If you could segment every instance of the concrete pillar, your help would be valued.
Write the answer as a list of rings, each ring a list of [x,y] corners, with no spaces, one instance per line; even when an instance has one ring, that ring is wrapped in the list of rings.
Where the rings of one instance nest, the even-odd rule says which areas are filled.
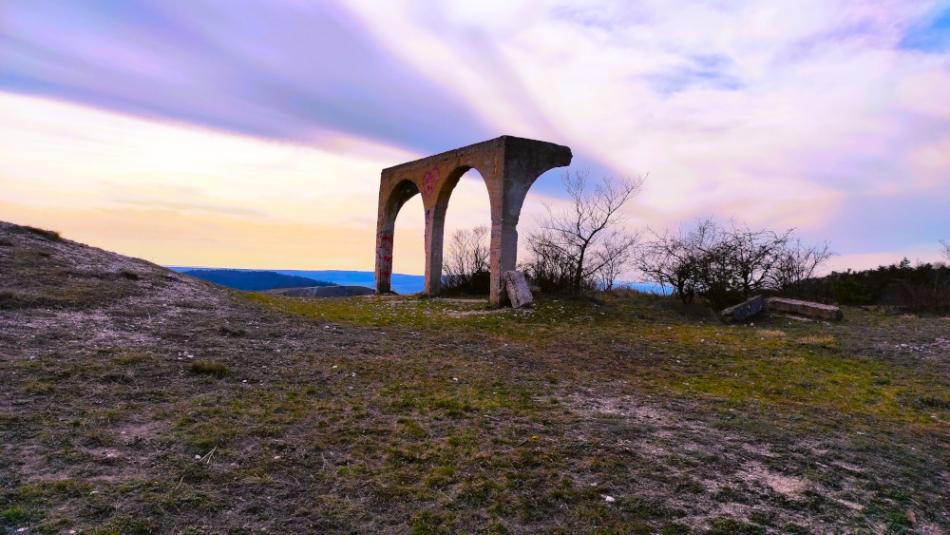
[[[443,257],[443,250],[445,210],[438,206],[427,208],[425,214],[425,253],[426,257],[425,270],[425,280],[424,293],[429,296],[435,297],[440,292]]]
[[[503,306],[509,303],[502,274],[506,271],[515,270],[517,266],[518,238],[517,226],[520,218],[520,214],[528,189],[537,176],[526,176],[511,169],[508,174],[497,179],[498,188],[489,188],[492,205],[492,223],[490,253],[490,303],[494,306]]]
[[[396,219],[394,215],[386,214],[381,214],[380,219],[380,223],[377,227],[376,232],[376,293],[381,294],[389,293],[392,289],[391,283],[393,271],[393,238],[396,233]]]
[[[517,263],[517,252],[518,236],[516,225],[506,220],[497,222],[493,221],[491,231],[490,256],[490,290],[489,301],[494,306],[503,306],[507,304],[508,300],[502,275],[504,272],[516,269]]]

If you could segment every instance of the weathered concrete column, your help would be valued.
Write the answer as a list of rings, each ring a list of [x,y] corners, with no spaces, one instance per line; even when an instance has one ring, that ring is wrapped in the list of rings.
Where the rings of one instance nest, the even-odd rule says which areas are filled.
[[[515,269],[517,262],[517,226],[521,208],[529,188],[539,175],[551,168],[569,165],[573,155],[568,147],[545,142],[509,136],[500,137],[382,170],[377,232],[376,283],[378,293],[389,292],[392,266],[392,245],[396,214],[403,203],[416,193],[421,193],[426,210],[425,251],[425,293],[431,296],[438,295],[441,284],[444,224],[449,197],[461,176],[469,169],[477,169],[486,183],[492,211],[492,226],[490,252],[491,304],[502,305],[506,299],[501,275],[504,271]]]
[[[490,303],[496,306],[508,305],[508,299],[503,278],[503,272],[517,269],[518,237],[517,227],[520,217],[520,213],[529,188],[538,175],[531,173],[524,174],[523,170],[506,166],[506,174],[498,183],[501,190],[498,195],[492,197],[492,222],[490,252]]]
[[[517,263],[517,253],[518,235],[515,224],[505,220],[493,221],[491,231],[490,254],[490,292],[489,299],[491,304],[498,306],[507,304],[508,300],[502,275],[504,272],[516,269]]]
[[[376,243],[376,252],[375,271],[376,291],[379,295],[391,292],[391,282],[393,251],[394,223],[394,217],[389,224],[377,230]]]
[[[425,252],[426,256],[425,267],[425,278],[424,293],[429,296],[437,296],[440,290],[443,259],[443,248],[445,212],[437,207],[426,208],[425,217]]]

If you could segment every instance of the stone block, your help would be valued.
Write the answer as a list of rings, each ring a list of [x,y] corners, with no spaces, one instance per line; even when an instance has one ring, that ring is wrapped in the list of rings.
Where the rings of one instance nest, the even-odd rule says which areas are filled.
[[[765,308],[765,301],[761,295],[756,295],[741,303],[724,309],[720,313],[720,317],[723,322],[728,323],[739,323],[747,321],[764,312]]]
[[[523,308],[533,306],[533,297],[526,279],[522,272],[512,270],[504,272],[503,277],[507,294],[513,308]]]

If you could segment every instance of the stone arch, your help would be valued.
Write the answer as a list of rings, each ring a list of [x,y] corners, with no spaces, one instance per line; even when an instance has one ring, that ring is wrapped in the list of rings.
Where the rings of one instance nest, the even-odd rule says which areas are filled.
[[[469,171],[473,169],[478,172],[485,186],[489,201],[491,204],[491,195],[485,175],[477,166],[467,163],[462,163],[448,170],[441,181],[438,190],[434,192],[431,209],[427,207],[426,246],[427,253],[426,264],[426,283],[424,291],[429,295],[437,295],[441,288],[441,277],[443,269],[445,220],[451,196],[462,177]]]
[[[437,295],[440,289],[445,215],[450,197],[461,176],[471,168],[477,169],[486,184],[491,210],[490,274],[491,278],[490,302],[495,306],[506,302],[501,276],[504,271],[515,269],[517,258],[517,225],[522,205],[530,187],[540,174],[552,168],[569,165],[572,158],[571,150],[567,147],[545,142],[508,136],[497,138],[382,170],[377,232],[376,281],[378,294],[390,291],[392,260],[392,234],[395,215],[392,207],[400,197],[397,187],[406,182],[411,182],[422,196],[425,209],[426,276],[425,293],[431,296]]]

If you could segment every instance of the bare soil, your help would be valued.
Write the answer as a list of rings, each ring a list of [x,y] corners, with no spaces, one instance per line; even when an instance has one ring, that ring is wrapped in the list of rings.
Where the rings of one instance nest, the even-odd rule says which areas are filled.
[[[323,300],[231,292],[150,264],[72,242],[43,231],[0,222],[0,530],[18,533],[945,533],[950,528],[948,422],[950,415],[950,320],[845,308],[845,322],[830,324],[774,318],[747,326],[724,326],[660,298],[632,294],[602,296],[596,301],[541,299],[532,312],[490,311],[480,301],[365,297]]]

